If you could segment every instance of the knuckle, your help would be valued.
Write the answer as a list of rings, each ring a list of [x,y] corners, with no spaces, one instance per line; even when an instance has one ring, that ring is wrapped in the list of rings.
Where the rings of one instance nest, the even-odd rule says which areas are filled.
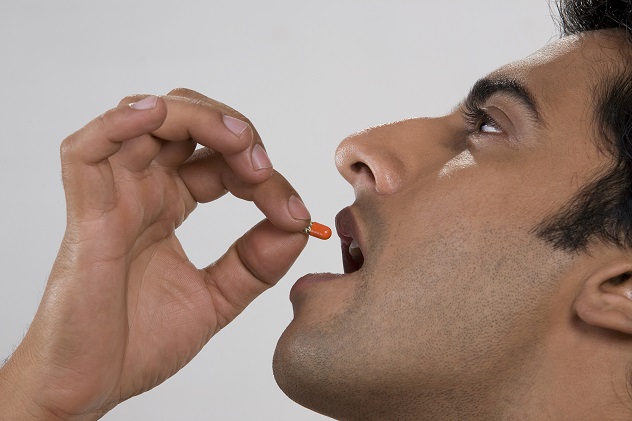
[[[211,103],[200,98],[189,98],[185,101],[192,107],[194,113],[200,120],[204,122],[203,124],[212,124],[220,120],[222,115],[222,111],[218,109]]]
[[[206,96],[196,91],[187,88],[179,87],[171,90],[167,95],[182,98],[186,98],[188,103],[196,108],[200,109],[201,111],[208,112],[210,111],[217,114],[226,114],[239,119],[249,124],[254,130],[254,126],[251,120],[235,109],[227,105]]]
[[[193,98],[191,99],[187,99],[186,101],[194,107],[199,109],[205,111],[212,109],[209,105],[208,103],[201,99],[197,98]]]
[[[169,91],[168,95],[173,96],[190,97],[194,96],[197,97],[201,95],[197,92],[193,90],[187,88],[179,87],[181,88],[176,88]]]
[[[62,162],[62,163],[67,161],[72,154],[73,147],[75,134],[74,134],[67,137],[61,142],[60,147],[60,155]]]

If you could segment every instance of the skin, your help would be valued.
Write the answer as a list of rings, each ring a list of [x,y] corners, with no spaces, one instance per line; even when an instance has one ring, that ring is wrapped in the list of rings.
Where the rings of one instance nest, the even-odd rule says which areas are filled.
[[[136,110],[127,104],[139,102],[143,97],[130,97],[65,140],[61,148],[63,178],[68,208],[67,228],[40,306],[24,340],[0,372],[0,405],[3,419],[20,420],[97,419],[120,402],[160,384],[190,361],[208,340],[235,317],[258,295],[276,283],[284,275],[305,245],[308,237],[299,231],[308,226],[309,212],[290,198],[297,195],[289,183],[268,165],[253,166],[253,152],[262,141],[242,114],[190,90],[176,90],[154,101],[154,108]],[[228,192],[254,202],[268,217],[235,242],[222,258],[202,270],[195,268],[187,258],[174,232],[199,202],[210,202]],[[225,114],[242,121],[235,134],[223,123]],[[194,153],[195,141],[207,147]]]
[[[488,77],[510,77],[521,81],[533,95],[545,124],[538,128],[519,101],[503,93],[494,94],[483,106],[498,124],[468,135],[461,108],[442,118],[413,119],[369,129],[343,140],[335,156],[339,171],[355,190],[356,200],[351,207],[365,260],[359,272],[303,284],[292,296],[295,317],[279,341],[274,360],[275,378],[286,394],[299,403],[334,418],[344,420],[565,419],[600,419],[631,414],[626,379],[630,354],[630,281],[618,284],[612,279],[632,268],[631,253],[603,244],[591,243],[588,252],[572,253],[557,251],[533,234],[533,229],[548,216],[556,213],[579,189],[612,164],[611,158],[601,153],[592,119],[594,85],[621,63],[622,51],[628,55],[620,33],[600,32],[560,40],[525,59],[499,69]]]
[[[621,63],[623,45],[621,33],[599,32],[559,41],[528,58],[498,70],[491,77],[507,76],[518,79],[533,93],[546,124],[537,128],[521,103],[503,93],[492,96],[483,106],[498,124],[487,121],[467,129],[459,109],[442,118],[410,120],[369,129],[343,141],[337,152],[337,168],[355,188],[356,200],[351,209],[366,262],[360,271],[297,285],[292,294],[295,317],[280,340],[274,362],[276,380],[289,397],[308,407],[338,419],[432,420],[459,419],[605,419],[630,417],[627,381],[632,333],[632,284],[625,274],[632,270],[632,254],[606,244],[592,243],[586,252],[570,253],[554,250],[532,233],[535,226],[566,203],[582,186],[613,163],[601,152],[591,119],[593,86]],[[309,215],[291,185],[270,167],[260,153],[261,141],[251,124],[238,112],[190,90],[176,90],[147,107],[140,97],[130,97],[65,140],[60,151],[68,206],[67,230],[37,314],[22,343],[0,371],[0,403],[4,419],[96,419],[122,401],[154,387],[182,368],[213,335],[238,315],[248,303],[283,276],[303,248]],[[199,202],[210,202],[227,192],[254,202],[268,218],[243,236],[218,261],[200,270],[186,258],[174,232]],[[246,123],[235,133],[226,124],[226,114]],[[129,108],[129,103],[144,104],[144,109]],[[195,141],[207,147],[195,153]]]

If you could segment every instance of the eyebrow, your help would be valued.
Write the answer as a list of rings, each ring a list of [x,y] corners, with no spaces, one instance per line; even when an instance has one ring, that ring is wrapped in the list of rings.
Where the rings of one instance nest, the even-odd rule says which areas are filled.
[[[536,123],[543,124],[537,103],[534,98],[533,94],[521,82],[514,78],[506,77],[487,77],[478,80],[473,86],[468,95],[464,101],[465,106],[469,109],[475,109],[480,108],[495,94],[500,93],[508,95],[522,104],[528,111]]]

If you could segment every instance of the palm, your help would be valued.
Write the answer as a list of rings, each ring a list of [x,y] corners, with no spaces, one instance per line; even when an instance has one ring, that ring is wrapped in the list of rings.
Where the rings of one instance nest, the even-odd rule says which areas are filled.
[[[120,314],[118,337],[126,337],[125,343],[111,354],[117,357],[120,368],[110,372],[121,374],[112,380],[119,385],[117,393],[124,399],[151,388],[163,381],[181,368],[193,357],[218,329],[213,300],[204,278],[204,273],[193,266],[182,249],[174,230],[190,212],[194,203],[177,174],[168,175],[160,168],[144,178],[142,188],[135,185],[124,196],[138,199],[119,212],[129,220],[129,211],[142,206],[147,209],[160,209],[155,214],[143,217],[135,226],[129,227],[132,233],[140,231],[142,235],[136,238],[129,252],[129,263],[126,268],[127,286],[124,305],[128,311]]]
[[[104,282],[99,285],[99,290],[86,291],[80,308],[93,313],[98,308],[101,315],[89,325],[75,327],[76,331],[85,330],[82,335],[76,335],[78,343],[65,346],[76,346],[81,359],[67,364],[78,364],[71,372],[90,373],[90,376],[79,375],[73,382],[86,391],[108,391],[109,397],[101,396],[99,400],[108,407],[157,385],[184,366],[219,329],[212,296],[205,280],[205,272],[197,269],[189,261],[175,234],[175,229],[195,207],[195,203],[177,172],[156,166],[138,175],[105,163],[100,172],[102,191],[110,191],[118,200],[104,213],[96,209],[93,216],[89,211],[83,216],[84,226],[78,226],[77,231],[89,232],[88,240],[98,244],[100,264],[106,272],[122,276],[125,282]],[[103,308],[104,297],[108,297],[107,307]],[[115,227],[126,227],[121,232]]]
[[[260,141],[248,124],[238,135],[233,129],[237,118],[224,119],[235,111],[190,91],[177,91],[182,95],[162,98],[153,109],[134,110],[122,104],[64,141],[62,164],[68,209],[68,222],[66,234],[37,315],[23,343],[15,354],[33,355],[31,349],[37,349],[37,370],[24,374],[36,379],[33,394],[38,396],[38,407],[50,408],[52,413],[71,414],[103,413],[127,398],[146,391],[167,379],[191,360],[214,334],[239,314],[253,299],[280,279],[304,247],[307,239],[299,232],[307,225],[304,217],[295,218],[288,212],[288,199],[295,194],[288,182],[269,167],[254,169],[253,154]],[[221,258],[205,269],[197,269],[190,263],[174,232],[199,203],[214,200],[227,191],[255,203],[268,218],[237,240]],[[196,145],[191,138],[208,147],[191,157]]]
[[[130,266],[131,275],[128,281],[127,318],[121,321],[121,329],[127,330],[127,341],[121,362],[120,377],[118,381],[120,398],[125,399],[138,393],[152,388],[172,375],[185,365],[219,329],[213,299],[202,275],[186,258],[175,235],[171,235],[156,245],[145,250]]]

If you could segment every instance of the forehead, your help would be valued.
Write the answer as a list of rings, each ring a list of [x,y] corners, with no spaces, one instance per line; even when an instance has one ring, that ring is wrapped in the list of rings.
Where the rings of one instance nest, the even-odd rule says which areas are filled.
[[[587,32],[583,34],[568,36],[551,43],[530,56],[502,67],[491,74],[491,79],[496,77],[514,79],[524,86],[534,98],[546,129],[540,136],[552,138],[557,143],[572,142],[575,149],[581,143],[584,147],[595,146],[600,150],[600,127],[597,120],[598,95],[600,87],[621,70],[626,68],[625,63],[629,60],[632,49],[626,41],[625,34],[616,30]],[[577,142],[580,138],[588,142]]]
[[[553,42],[525,58],[502,67],[493,73],[515,77],[533,86],[536,94],[546,97],[548,93],[561,92],[583,94],[593,91],[596,84],[600,82],[620,69],[624,68],[625,63],[629,60],[632,49],[626,40],[625,34],[616,30],[605,30],[588,32],[582,34],[568,36]]]
[[[630,58],[632,49],[626,40],[625,33],[618,30],[603,30],[568,36],[551,43],[530,56],[500,68],[494,74],[505,75],[522,81],[539,100],[543,108],[548,109],[549,113],[554,110],[572,105],[592,108],[594,104],[594,96],[596,87],[620,70]]]

